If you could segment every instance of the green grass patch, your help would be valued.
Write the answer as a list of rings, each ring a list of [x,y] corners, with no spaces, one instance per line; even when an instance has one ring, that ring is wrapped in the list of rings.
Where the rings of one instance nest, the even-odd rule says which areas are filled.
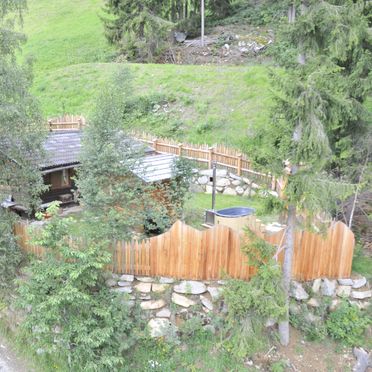
[[[276,222],[279,217],[275,214],[262,214],[263,204],[263,199],[256,197],[250,198],[242,196],[236,196],[217,194],[216,197],[216,210],[221,209],[240,206],[255,208],[256,210],[256,214],[260,214],[258,218],[267,223],[270,222]],[[204,217],[205,209],[211,209],[212,197],[210,194],[198,193],[194,193],[190,199],[187,202],[185,206],[185,219],[186,223],[196,228],[201,229],[201,226],[204,221]]]
[[[372,277],[372,258],[370,257],[365,256],[361,255],[358,255],[353,258],[352,268],[353,272],[358,273],[364,276],[371,281]]]
[[[169,98],[169,106],[160,112],[143,115],[132,120],[134,128],[148,131],[158,136],[163,135],[174,137],[180,140],[200,143],[205,142],[211,144],[219,142],[239,146],[242,138],[246,135],[251,124],[265,124],[269,119],[268,111],[272,101],[267,69],[264,65],[250,66],[197,66],[112,63],[116,53],[107,43],[100,18],[105,0],[62,0],[58,1],[38,0],[28,0],[29,11],[24,15],[24,29],[29,41],[24,45],[22,57],[30,54],[34,60],[34,77],[33,92],[39,100],[44,116],[49,117],[68,113],[90,115],[93,110],[96,97],[106,83],[117,69],[127,65],[133,75],[133,88],[127,88],[135,94],[142,96],[162,95]]]

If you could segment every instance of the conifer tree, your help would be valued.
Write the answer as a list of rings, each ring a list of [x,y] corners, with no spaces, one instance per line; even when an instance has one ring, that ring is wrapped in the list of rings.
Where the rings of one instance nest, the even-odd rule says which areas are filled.
[[[1,3],[0,10],[0,198],[1,202],[10,194],[17,195],[17,201],[27,207],[36,206],[39,193],[43,190],[43,185],[41,175],[37,167],[42,155],[41,151],[43,138],[40,114],[35,100],[29,92],[31,81],[31,67],[29,63],[21,65],[17,62],[16,54],[21,48],[21,44],[25,41],[25,37],[19,30],[22,19],[22,15],[26,7],[26,0],[8,0]]]
[[[290,5],[289,11],[289,23],[284,30],[288,37],[282,40],[290,47],[286,56],[277,59],[285,71],[273,77],[277,92],[272,121],[266,128],[255,129],[251,143],[254,148],[257,162],[267,169],[282,175],[285,162],[288,181],[284,192],[283,205],[287,213],[287,227],[284,242],[283,286],[287,296],[287,315],[279,325],[279,331],[282,344],[287,345],[289,341],[288,301],[294,245],[294,232],[299,223],[299,213],[306,216],[305,223],[313,224],[315,215],[320,212],[336,210],[336,201],[346,197],[352,190],[351,186],[331,176],[337,175],[335,171],[335,160],[341,160],[338,144],[349,143],[349,151],[352,147],[348,137],[353,123],[363,127],[364,109],[361,101],[356,100],[356,86],[364,99],[368,93],[369,77],[366,71],[370,54],[368,50],[363,49],[362,39],[366,37],[366,23],[360,3],[340,2],[336,5],[330,2],[304,1]],[[348,74],[338,62],[342,61],[346,64],[348,56],[353,56],[358,50],[361,61],[354,60],[354,65]],[[356,127],[353,133],[357,141],[364,131]]]

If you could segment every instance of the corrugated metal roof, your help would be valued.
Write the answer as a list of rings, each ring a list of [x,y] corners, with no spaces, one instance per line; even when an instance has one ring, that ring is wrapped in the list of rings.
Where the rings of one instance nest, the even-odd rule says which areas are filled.
[[[46,155],[46,158],[40,166],[43,169],[51,167],[55,167],[65,165],[79,163],[79,156],[81,149],[82,131],[61,131],[59,132],[50,132],[47,137],[46,141],[44,143],[44,147]]]
[[[174,161],[176,157],[170,154],[165,154],[163,155],[152,155],[144,157],[141,163],[138,167],[134,169],[134,173],[139,177],[146,182],[156,182],[172,178],[172,173]]]

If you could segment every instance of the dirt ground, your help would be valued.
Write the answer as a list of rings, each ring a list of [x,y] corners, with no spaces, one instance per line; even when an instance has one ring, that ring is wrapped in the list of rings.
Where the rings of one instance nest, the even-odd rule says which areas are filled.
[[[227,26],[219,26],[208,30],[205,37],[205,47],[201,46],[200,38],[187,39],[182,43],[175,43],[170,49],[162,58],[161,63],[207,65],[211,64],[218,65],[237,65],[246,64],[251,62],[258,63],[263,62],[266,58],[264,52],[269,45],[273,43],[274,38],[272,30],[262,27],[255,27],[247,25],[231,25]]]
[[[278,345],[271,348],[268,352],[253,359],[254,364],[267,371],[272,370],[268,368],[274,361],[281,361],[285,362],[287,366],[286,371],[305,372],[344,372],[351,371],[356,362],[351,348],[344,348],[328,339],[322,342],[316,342],[306,341],[303,336],[298,330],[291,328],[290,343],[287,348]]]

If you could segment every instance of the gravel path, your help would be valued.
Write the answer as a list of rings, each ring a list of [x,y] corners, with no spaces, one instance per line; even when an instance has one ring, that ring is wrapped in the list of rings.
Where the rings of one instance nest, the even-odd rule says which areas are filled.
[[[0,334],[0,372],[30,372],[35,370],[30,368],[25,361],[21,360],[10,347],[8,342]]]

